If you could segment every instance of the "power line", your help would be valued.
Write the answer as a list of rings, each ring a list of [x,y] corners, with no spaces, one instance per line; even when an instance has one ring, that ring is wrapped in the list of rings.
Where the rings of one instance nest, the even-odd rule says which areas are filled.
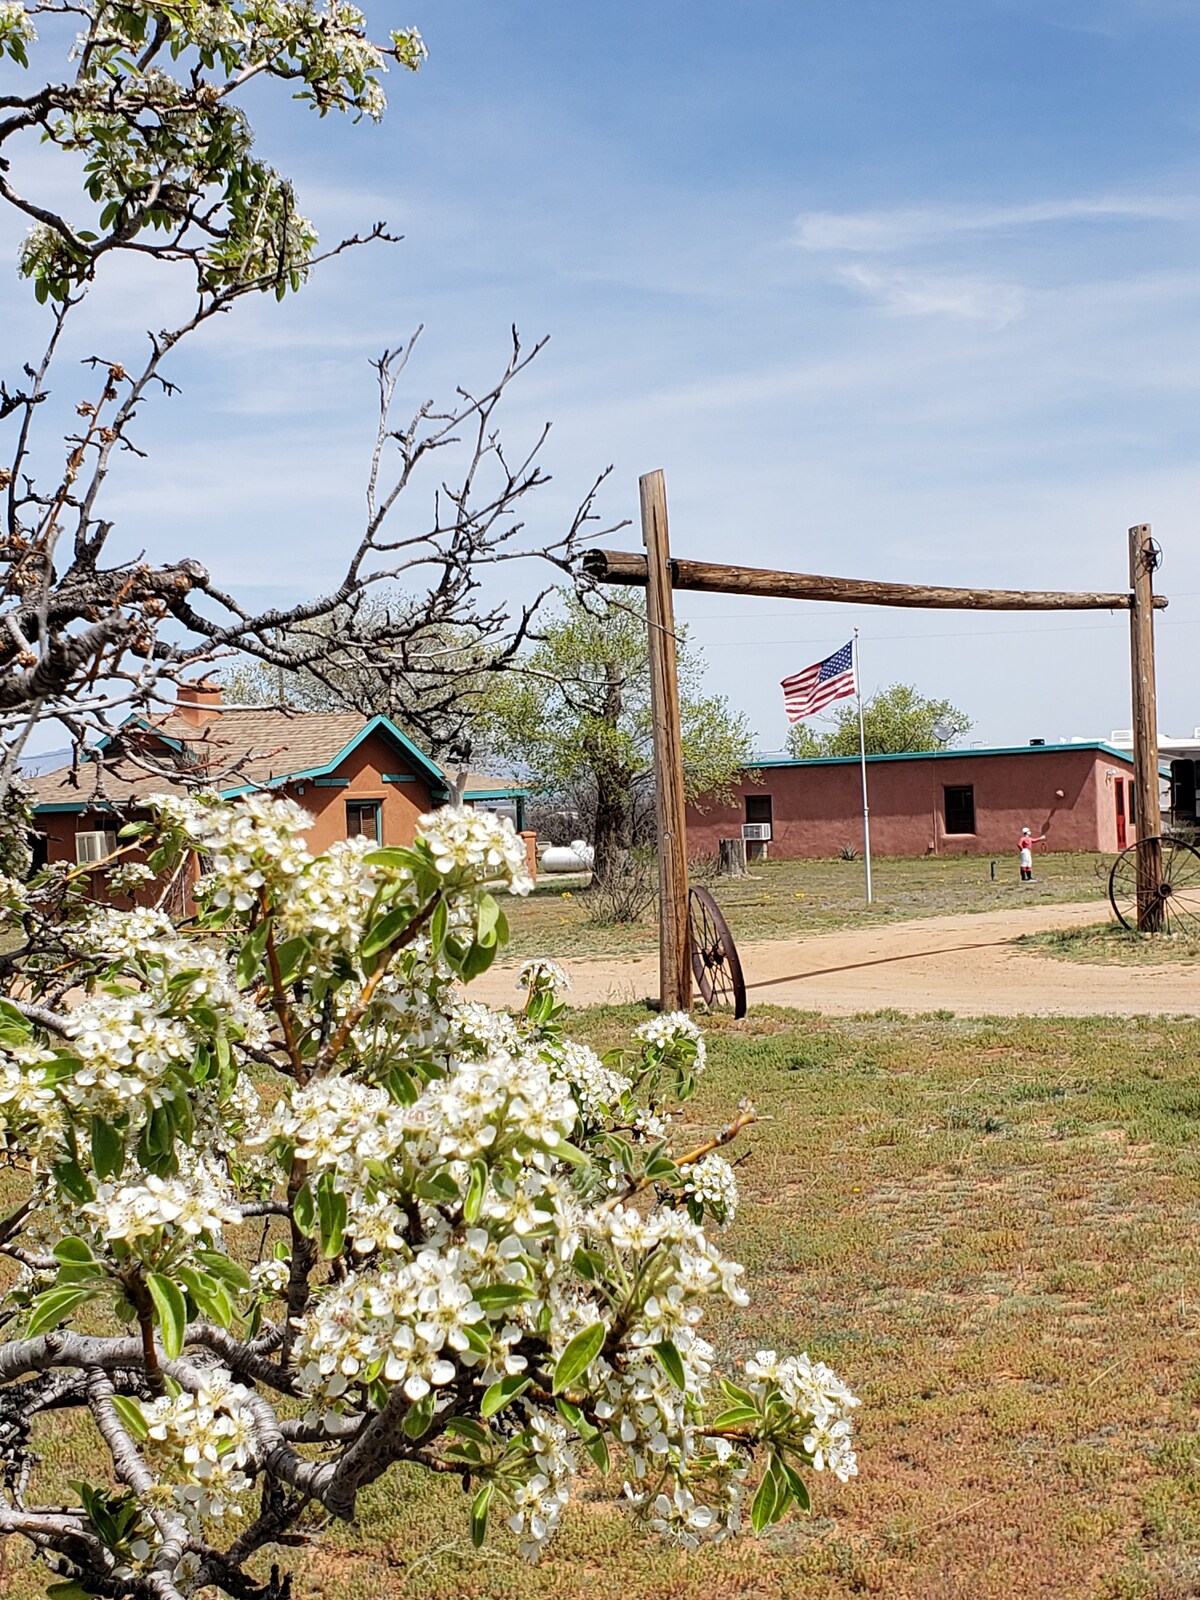
[[[915,633],[887,635],[871,634],[871,638],[879,643],[912,640],[951,639],[968,637],[977,639],[1021,635],[1086,631],[1109,631],[1114,626],[1128,627],[1123,617],[1114,619],[1108,623],[1008,629],[982,629],[961,630],[932,633]],[[819,645],[828,642],[833,635],[827,634],[806,638],[766,639],[706,640],[703,647],[706,651],[726,647]],[[1157,625],[1196,626],[1200,619],[1170,618],[1158,616]],[[680,619],[692,627],[710,619],[702,617]]]

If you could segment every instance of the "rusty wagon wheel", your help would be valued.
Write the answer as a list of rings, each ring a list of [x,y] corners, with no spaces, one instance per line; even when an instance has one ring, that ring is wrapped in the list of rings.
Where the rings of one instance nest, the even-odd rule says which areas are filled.
[[[747,1009],[746,989],[740,961],[734,940],[723,915],[711,894],[701,886],[689,890],[689,919],[692,969],[701,995],[709,1007],[731,1009],[735,1018],[744,1017]]]
[[[1200,936],[1200,851],[1183,840],[1161,838],[1144,842],[1158,844],[1162,868],[1147,887],[1152,928],[1163,933],[1177,932]],[[1139,925],[1138,847],[1135,843],[1116,858],[1109,877],[1109,899],[1118,921],[1126,928],[1136,930]]]

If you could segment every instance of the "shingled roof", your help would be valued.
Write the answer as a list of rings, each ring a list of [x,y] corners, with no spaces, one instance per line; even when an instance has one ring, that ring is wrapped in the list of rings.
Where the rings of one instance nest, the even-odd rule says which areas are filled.
[[[392,741],[413,768],[427,778],[436,790],[446,782],[441,770],[385,717],[367,717],[357,712],[302,712],[279,708],[216,708],[202,721],[179,711],[153,721],[133,723],[103,750],[78,764],[29,779],[35,809],[48,806],[69,809],[108,805],[128,810],[155,792],[182,792],[209,784],[221,793],[234,794],[329,771],[356,742],[377,729]],[[166,755],[180,775],[178,779],[147,771],[137,756],[153,749],[155,766],[163,766]]]

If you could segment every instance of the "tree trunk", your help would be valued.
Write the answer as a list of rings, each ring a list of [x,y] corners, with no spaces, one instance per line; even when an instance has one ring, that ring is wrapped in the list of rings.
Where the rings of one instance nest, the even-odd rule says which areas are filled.
[[[723,838],[719,841],[719,875],[725,877],[743,877],[748,875],[745,841],[740,838]]]
[[[622,859],[629,846],[629,786],[613,774],[598,771],[593,873],[595,881],[607,882],[615,871],[619,870]]]

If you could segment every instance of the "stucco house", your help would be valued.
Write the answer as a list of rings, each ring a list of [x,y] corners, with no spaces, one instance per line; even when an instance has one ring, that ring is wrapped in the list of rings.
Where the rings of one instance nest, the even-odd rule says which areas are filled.
[[[872,849],[880,855],[1012,853],[1023,825],[1048,836],[1047,849],[1115,853],[1136,840],[1132,757],[1107,743],[1096,741],[997,748],[948,749],[932,753],[871,756],[867,761]],[[715,856],[720,838],[742,837],[744,824],[750,836],[764,839],[770,857],[834,857],[845,844],[862,850],[861,764],[858,757],[802,759],[760,757],[745,769],[734,804],[690,806],[687,819],[689,855]]]
[[[30,778],[35,822],[35,860],[90,864],[109,854],[124,823],[146,816],[144,805],[149,794],[210,788],[228,797],[263,791],[291,797],[313,816],[308,845],[317,854],[337,840],[361,835],[382,844],[411,844],[419,816],[450,798],[452,779],[385,716],[348,712],[324,713],[224,706],[219,685],[190,685],[168,716],[126,724],[117,739],[77,764]],[[470,773],[463,796],[465,803],[506,811],[521,829],[525,790],[502,779]],[[99,872],[92,892],[104,893]],[[526,841],[533,861],[533,837]]]

